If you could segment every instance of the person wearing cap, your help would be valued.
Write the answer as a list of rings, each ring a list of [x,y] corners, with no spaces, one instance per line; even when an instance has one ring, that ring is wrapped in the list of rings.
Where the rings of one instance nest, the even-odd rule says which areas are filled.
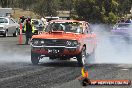
[[[28,17],[24,26],[24,28],[26,40],[25,44],[29,44],[28,43],[32,36],[34,32],[34,27],[31,22],[31,19],[29,18]]]

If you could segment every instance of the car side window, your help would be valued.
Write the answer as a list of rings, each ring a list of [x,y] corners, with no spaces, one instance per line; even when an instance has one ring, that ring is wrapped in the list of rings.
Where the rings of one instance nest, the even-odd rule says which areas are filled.
[[[90,34],[93,32],[93,31],[90,25],[87,23],[86,25],[87,33]]]
[[[6,19],[4,19],[4,23],[8,23],[8,20]]]
[[[91,33],[90,26],[87,24],[85,24],[84,34],[90,34]]]
[[[88,34],[88,31],[85,27],[84,32],[84,34]]]

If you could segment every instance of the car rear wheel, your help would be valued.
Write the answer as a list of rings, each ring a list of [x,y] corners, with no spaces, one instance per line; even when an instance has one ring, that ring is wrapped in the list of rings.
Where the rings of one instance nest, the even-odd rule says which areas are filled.
[[[36,54],[31,52],[31,61],[33,65],[38,65],[40,57],[38,57],[40,56]]]
[[[83,66],[86,64],[86,48],[84,46],[81,52],[77,57],[78,65],[82,67]]]
[[[13,34],[13,37],[17,37],[18,33],[17,29]]]

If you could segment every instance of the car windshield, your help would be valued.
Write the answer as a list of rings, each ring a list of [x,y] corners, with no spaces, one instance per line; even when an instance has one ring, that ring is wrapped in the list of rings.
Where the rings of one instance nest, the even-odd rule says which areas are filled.
[[[129,24],[126,23],[122,24],[118,24],[118,27],[121,28],[127,28],[132,27],[132,24]]]
[[[59,22],[61,23],[57,22],[52,22],[51,24],[50,22],[46,29],[46,32],[51,31],[60,31],[71,32],[78,33],[82,33],[83,31],[81,23],[77,22]]]
[[[0,23],[7,23],[7,20],[4,18],[0,18]]]

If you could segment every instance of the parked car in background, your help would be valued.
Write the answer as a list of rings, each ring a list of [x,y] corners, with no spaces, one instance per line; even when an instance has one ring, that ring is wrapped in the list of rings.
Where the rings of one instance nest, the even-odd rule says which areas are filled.
[[[42,20],[38,19],[31,19],[31,21],[34,27],[35,32],[34,33],[34,34],[38,34],[40,31],[44,31],[44,22],[43,24]]]
[[[13,35],[15,38],[18,34],[19,28],[19,24],[12,18],[4,17],[0,17],[0,35],[4,35],[2,36],[7,37],[9,35]]]
[[[44,57],[48,57],[51,59],[55,59],[59,58],[61,60],[67,60],[71,58],[75,57],[75,59],[77,59],[79,67],[80,66],[82,66],[86,64],[87,57],[92,55],[94,56],[96,45],[96,35],[89,26],[88,22],[84,21],[70,20],[53,20],[51,21],[50,21],[45,31],[46,31],[45,33],[38,35],[33,35],[31,42],[31,60],[34,65],[38,64],[40,59],[41,59]]]
[[[119,38],[120,37],[122,37],[128,40],[128,41],[132,41],[132,23],[117,23],[113,28],[111,31],[112,32],[112,36],[115,36]]]

